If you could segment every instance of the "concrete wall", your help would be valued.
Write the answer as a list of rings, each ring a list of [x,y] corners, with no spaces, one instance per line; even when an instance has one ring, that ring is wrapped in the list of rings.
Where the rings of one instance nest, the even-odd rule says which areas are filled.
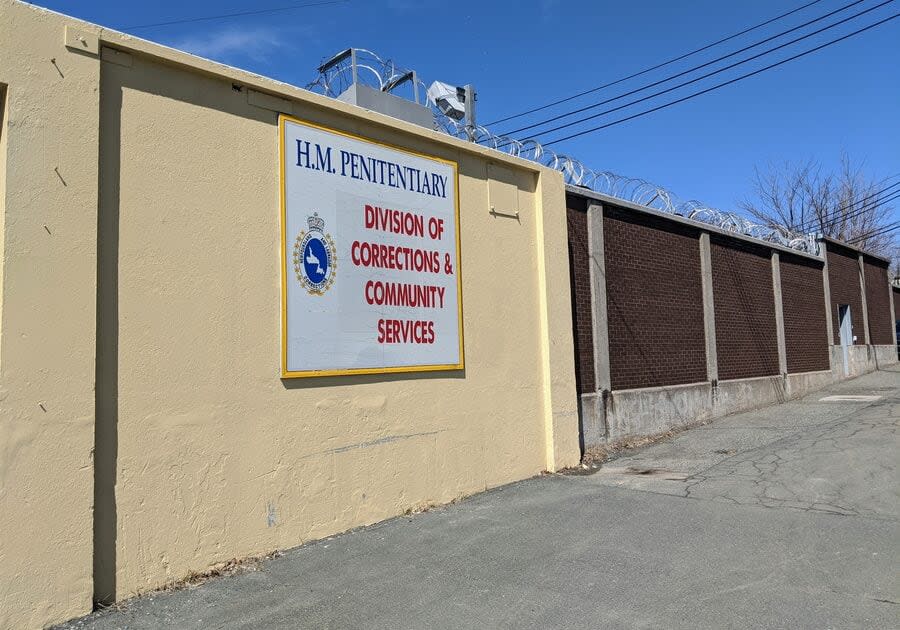
[[[8,85],[8,112],[1,135],[8,159],[3,207],[0,459],[0,627],[37,627],[89,612],[92,598],[105,603],[164,584],[227,559],[272,551],[549,470],[577,464],[579,451],[568,267],[563,183],[557,172],[291,87],[6,0],[0,0],[0,82]],[[280,291],[277,117],[280,112],[459,163],[466,371],[280,380]],[[515,206],[519,220],[488,214],[494,198]],[[64,47],[67,25],[85,36],[69,38],[78,50]]]
[[[37,627],[91,610],[92,506],[95,392],[96,281],[99,64],[95,57],[68,51],[63,44],[66,19],[6,0],[0,0],[0,84],[6,85],[6,110],[0,130],[0,203],[0,251],[0,515],[0,629]]]
[[[805,257],[794,256],[781,251],[780,256],[780,273],[786,359],[788,373],[830,371],[829,341],[827,323],[827,308],[825,304],[823,280],[823,262]]]
[[[860,270],[858,253],[852,249],[833,242],[825,243],[828,268],[828,281],[831,299],[830,308],[831,317],[833,322],[833,344],[840,344],[839,306],[843,304],[850,306],[852,334],[855,338],[854,344],[863,345],[868,344],[865,324],[866,310],[863,306],[863,297],[862,278]]]
[[[589,264],[591,274],[573,267],[573,301],[579,336],[575,364],[586,366],[580,349],[589,341],[595,378],[594,389],[581,380],[580,407],[583,445],[585,449],[627,437],[652,435],[728,414],[797,398],[844,377],[842,347],[829,345],[830,313],[825,304],[850,303],[859,316],[853,328],[863,338],[848,350],[849,376],[856,376],[897,360],[892,346],[868,344],[870,324],[867,313],[889,313],[887,276],[879,272],[884,260],[864,255],[850,247],[827,241],[828,258],[806,254],[568,186],[570,246],[587,248],[588,254],[571,253],[572,265]],[[874,341],[884,340],[883,325],[872,326]],[[583,324],[589,313],[592,323],[589,336]],[[590,274],[589,296],[583,285]]]
[[[715,324],[716,354],[719,380],[743,379],[775,375],[780,373],[771,255],[769,248],[752,245],[724,235],[713,235],[710,242],[711,268]]]
[[[894,325],[892,313],[888,266],[887,261],[876,259],[869,256],[862,256],[863,263],[866,297],[867,314],[870,338],[870,343],[874,345],[889,345],[893,343]]]
[[[602,206],[602,232],[605,267],[603,288],[606,292],[606,310],[594,316],[607,319],[609,390],[682,384],[705,380],[706,372],[702,289],[700,275],[701,266],[698,230],[678,224],[642,217],[623,208]]]

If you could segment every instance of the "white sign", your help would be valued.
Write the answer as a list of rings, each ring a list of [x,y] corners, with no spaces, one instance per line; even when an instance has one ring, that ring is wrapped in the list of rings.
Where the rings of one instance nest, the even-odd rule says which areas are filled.
[[[464,365],[460,288],[457,163],[395,148],[284,116],[279,119],[282,202],[282,376],[286,378],[343,374],[462,369]]]

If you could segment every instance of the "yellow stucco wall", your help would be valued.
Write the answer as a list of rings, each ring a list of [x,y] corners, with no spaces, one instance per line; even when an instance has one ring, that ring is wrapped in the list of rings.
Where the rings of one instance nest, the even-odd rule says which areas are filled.
[[[91,606],[92,459],[94,410],[94,368],[97,201],[99,68],[95,58],[66,52],[63,41],[65,19],[6,0],[0,0],[0,83],[7,85],[7,100],[0,147],[4,152],[2,219],[2,318],[0,322],[0,628],[29,628],[82,613]]]
[[[4,243],[2,334],[3,453],[13,452],[1,462],[0,531],[23,532],[0,549],[4,563],[30,568],[36,577],[14,582],[0,574],[0,610],[7,610],[11,587],[19,605],[43,612],[2,619],[0,626],[48,623],[86,612],[91,595],[94,390],[95,357],[98,449],[98,573],[117,600],[161,585],[223,560],[283,548],[508,482],[577,463],[579,457],[563,186],[560,174],[426,130],[116,33],[101,33],[102,57],[65,51],[62,18],[1,0],[2,13],[19,21],[18,44],[0,41],[0,81],[10,84],[11,122],[19,111],[34,110],[32,142],[10,126]],[[369,138],[458,161],[466,371],[280,380],[280,291],[277,110]],[[39,64],[54,56],[70,68],[78,91],[59,103],[44,92],[59,81]],[[520,220],[490,216],[490,199],[511,192],[520,212]],[[72,230],[63,246],[40,227],[48,215]],[[57,190],[53,168],[57,159],[70,160],[63,171],[77,181]],[[25,166],[45,171],[36,188],[16,172]],[[60,544],[73,544],[60,570]],[[67,157],[70,146],[85,146],[78,159]],[[18,63],[7,64],[7,48],[17,49]],[[41,66],[40,79],[26,69]],[[51,400],[46,414],[36,405]]]

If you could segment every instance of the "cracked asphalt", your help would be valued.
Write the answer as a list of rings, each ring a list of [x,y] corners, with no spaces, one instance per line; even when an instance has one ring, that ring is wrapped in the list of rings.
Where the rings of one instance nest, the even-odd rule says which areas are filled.
[[[668,628],[900,628],[900,510],[897,427],[900,420],[900,370],[897,366],[825,389],[797,401],[725,418],[609,461],[594,474],[544,476],[489,491],[453,505],[389,521],[294,549],[250,572],[179,591],[150,595],[63,626],[67,628]],[[820,399],[832,394],[878,396],[877,400],[828,402]]]

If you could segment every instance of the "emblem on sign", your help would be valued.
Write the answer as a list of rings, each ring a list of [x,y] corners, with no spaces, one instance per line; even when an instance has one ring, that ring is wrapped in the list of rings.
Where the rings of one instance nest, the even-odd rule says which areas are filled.
[[[295,275],[300,285],[312,295],[323,295],[334,284],[336,264],[336,250],[331,236],[325,233],[325,220],[315,213],[307,219],[309,229],[300,231],[295,241],[293,253],[293,260]]]

